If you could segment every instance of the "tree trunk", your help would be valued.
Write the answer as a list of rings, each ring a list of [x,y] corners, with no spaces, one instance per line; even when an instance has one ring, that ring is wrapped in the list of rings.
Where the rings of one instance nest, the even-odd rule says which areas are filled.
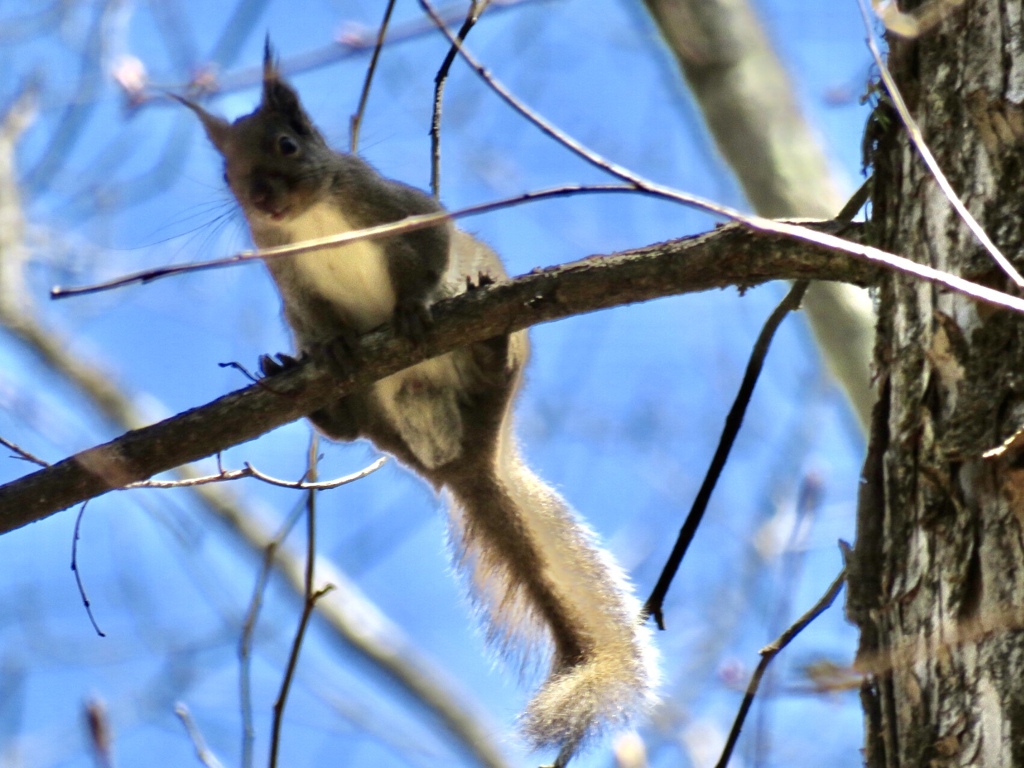
[[[868,766],[1024,766],[1024,457],[1024,438],[1009,442],[1001,454],[985,458],[985,452],[1004,443],[1024,425],[1024,317],[990,309],[911,279],[892,275],[882,282],[876,362],[880,400],[875,412],[858,513],[858,541],[849,566],[848,614],[862,628],[858,662],[866,677],[861,693],[866,715],[866,761]],[[926,140],[954,188],[1002,251],[1019,268],[1023,267],[1021,197],[1024,184],[1024,35],[1021,0],[969,0],[961,5],[945,4],[942,24],[916,39],[891,39],[889,65]],[[1017,291],[959,221],[914,150],[900,121],[882,101],[869,128],[875,172],[872,221],[879,246],[1009,292]]]

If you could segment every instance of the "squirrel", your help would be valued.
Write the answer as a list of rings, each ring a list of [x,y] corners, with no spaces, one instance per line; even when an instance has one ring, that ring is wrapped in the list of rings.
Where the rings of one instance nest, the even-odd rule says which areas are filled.
[[[541,642],[552,646],[550,671],[519,719],[520,730],[534,749],[558,748],[555,766],[562,767],[591,736],[625,723],[654,705],[658,671],[649,631],[626,576],[562,497],[535,476],[521,459],[512,430],[511,412],[529,347],[525,330],[467,346],[415,365],[337,401],[308,417],[327,437],[344,442],[365,437],[449,496],[449,528],[456,565],[466,572],[472,600],[486,618],[488,639],[503,653],[525,664]],[[268,40],[265,45],[261,102],[253,112],[230,123],[189,100],[176,97],[198,115],[212,144],[224,158],[226,181],[243,212],[256,245],[265,249],[443,210],[430,194],[384,177],[358,156],[333,151],[305,112],[293,87],[283,80]],[[390,321],[398,333],[417,341],[427,331],[432,303],[482,284],[508,278],[497,254],[485,244],[447,223],[375,241],[366,240],[265,261],[283,300],[283,311],[301,355],[324,355],[332,365],[351,365],[357,336]],[[294,356],[261,357],[262,372],[268,376],[296,363]]]

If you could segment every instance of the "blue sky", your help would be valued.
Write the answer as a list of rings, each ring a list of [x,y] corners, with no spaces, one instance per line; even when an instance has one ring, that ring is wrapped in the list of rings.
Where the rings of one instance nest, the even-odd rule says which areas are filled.
[[[148,266],[213,258],[248,246],[247,233],[222,183],[219,162],[189,112],[165,102],[129,111],[107,73],[124,55],[139,58],[156,84],[179,87],[219,49],[225,76],[258,65],[267,29],[285,65],[343,32],[376,25],[383,8],[376,2],[307,2],[299,14],[286,3],[242,3],[251,12],[224,32],[234,4],[183,2],[163,4],[123,3],[107,14],[104,56],[93,72],[80,64],[98,4],[74,9],[58,32],[46,27],[0,48],[6,103],[25,76],[41,74],[41,112],[17,153],[32,243],[31,297],[77,355],[106,367],[152,420],[201,404],[247,383],[218,362],[234,360],[253,366],[258,354],[290,347],[270,282],[259,266],[192,275],[56,303],[45,298],[50,285],[86,283]],[[105,639],[93,635],[68,568],[74,512],[65,512],[0,540],[0,765],[91,766],[79,725],[82,700],[96,694],[109,702],[120,765],[196,765],[172,704],[184,700],[224,765],[239,765],[236,645],[260,562],[180,491],[111,494],[90,504],[83,520],[80,563]],[[838,538],[852,539],[861,439],[841,395],[823,371],[802,317],[780,331],[731,460],[666,606],[668,631],[657,633],[666,671],[665,708],[644,728],[652,765],[686,765],[686,746],[727,730],[758,648],[818,597],[839,568]],[[786,287],[772,284],[740,296],[735,291],[683,296],[534,328],[532,358],[518,411],[519,433],[528,459],[593,525],[647,595],[706,468],[756,333]],[[537,0],[489,12],[470,37],[471,49],[530,106],[608,158],[657,180],[729,205],[744,206],[639,3],[622,0]],[[321,496],[320,547],[490,718],[513,764],[529,765],[510,728],[529,690],[487,652],[447,561],[441,501],[392,461],[365,481]],[[287,718],[283,753],[289,765],[472,765],[419,707],[314,623]],[[455,65],[445,98],[442,199],[452,208],[543,187],[603,178],[506,109],[466,67]],[[868,58],[856,4],[777,0],[758,7],[839,175],[850,191],[858,184]],[[667,203],[622,194],[549,201],[465,220],[463,225],[498,249],[512,273],[683,236],[712,227],[707,216]],[[772,745],[767,763],[739,750],[742,765],[859,764],[860,716],[855,694],[807,695],[801,665],[824,659],[850,664],[856,639],[837,605],[778,659],[777,689],[761,715]],[[433,74],[446,49],[439,35],[427,33],[385,49],[363,129],[361,151],[382,173],[425,188],[429,182],[428,128]],[[118,433],[10,335],[0,335],[0,434],[53,461]],[[258,765],[264,763],[272,704],[299,609],[281,582],[271,581],[257,639],[254,667]],[[355,54],[292,78],[313,118],[337,146],[344,146],[367,59]],[[271,475],[294,478],[302,473],[310,430],[298,422],[224,454],[228,467],[250,461]],[[823,502],[795,553],[766,557],[756,546],[788,520],[801,484],[811,473],[822,479]],[[247,481],[233,488],[253,514],[280,521],[300,499],[295,493]],[[377,457],[370,445],[323,445],[322,477],[351,473]],[[233,117],[251,110],[259,95],[249,86],[210,100],[209,109]],[[398,23],[422,19],[415,2],[398,3]],[[25,473],[23,462],[2,459],[0,481]],[[610,765],[605,745],[578,765]],[[35,9],[0,11],[21,18]]]

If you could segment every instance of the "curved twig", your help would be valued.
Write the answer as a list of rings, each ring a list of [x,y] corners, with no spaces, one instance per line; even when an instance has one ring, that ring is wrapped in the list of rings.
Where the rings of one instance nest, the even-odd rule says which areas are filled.
[[[777,654],[782,650],[811,623],[833,603],[846,580],[846,571],[844,567],[819,600],[814,605],[775,640],[760,650],[761,658],[749,683],[721,756],[715,768],[726,768],[749,710],[755,697],[761,680],[768,666]]]

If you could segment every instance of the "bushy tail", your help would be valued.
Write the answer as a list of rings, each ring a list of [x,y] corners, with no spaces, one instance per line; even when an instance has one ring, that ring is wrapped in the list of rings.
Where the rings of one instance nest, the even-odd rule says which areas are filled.
[[[640,606],[625,575],[607,552],[598,546],[595,536],[558,495],[523,464],[511,439],[506,438],[491,472],[450,478],[446,484],[452,494],[451,531],[458,563],[469,572],[474,599],[488,620],[488,636],[505,654],[521,660],[540,643],[551,642],[551,671],[520,718],[521,730],[534,748],[557,747],[561,750],[556,765],[564,765],[581,744],[607,727],[620,726],[653,704],[658,671],[649,631],[639,620]]]

